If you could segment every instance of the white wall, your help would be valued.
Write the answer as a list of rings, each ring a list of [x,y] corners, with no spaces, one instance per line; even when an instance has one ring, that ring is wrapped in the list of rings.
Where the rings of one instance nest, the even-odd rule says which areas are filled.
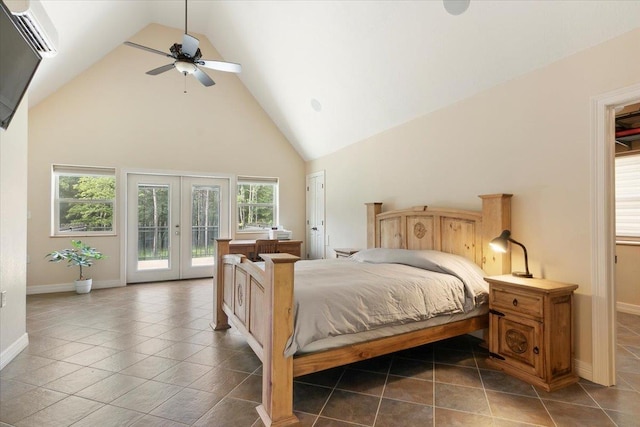
[[[591,97],[640,82],[640,30],[636,30],[428,115],[420,117],[320,159],[307,163],[307,174],[322,170],[326,171],[326,226],[332,247],[365,247],[366,241],[365,202],[384,201],[383,210],[424,204],[480,210],[481,202],[477,195],[491,193],[512,193],[512,232],[515,239],[525,244],[528,250],[531,270],[535,277],[579,284],[575,299],[576,355],[583,373],[589,372],[592,362],[591,319],[591,217],[595,210],[590,199]],[[517,247],[513,252],[513,270],[522,270],[522,252]]]
[[[32,259],[27,272],[28,290],[34,286],[71,284],[74,275],[64,266],[46,262],[44,255],[53,250],[69,246],[69,238],[50,238],[51,164],[66,164],[116,167],[118,175],[123,170],[143,169],[208,174],[280,177],[280,222],[293,231],[294,238],[304,238],[305,173],[304,162],[251,95],[235,74],[206,70],[217,85],[205,88],[191,76],[186,77],[187,94],[183,93],[185,86],[185,77],[172,70],[157,76],[145,75],[146,71],[168,63],[167,58],[126,46],[119,46],[76,78],[30,110],[29,169],[28,205],[32,215],[28,231],[28,251]],[[90,269],[94,283],[118,283],[121,265],[121,241],[124,237],[124,230],[121,223],[114,237],[88,237],[83,239],[109,256]],[[158,49],[166,49],[183,35],[180,30],[151,24],[129,40]],[[197,35],[204,58],[216,59],[220,56],[205,37]],[[122,192],[124,183],[118,182],[118,193]]]
[[[0,291],[6,292],[6,305],[0,309],[0,370],[28,345],[28,337],[26,333],[26,246],[27,224],[27,141],[28,128],[27,119],[27,97],[26,95],[6,131],[0,129]]]

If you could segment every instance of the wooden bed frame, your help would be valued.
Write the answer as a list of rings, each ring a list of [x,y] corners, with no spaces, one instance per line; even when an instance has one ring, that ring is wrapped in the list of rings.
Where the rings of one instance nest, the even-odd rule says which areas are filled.
[[[468,333],[488,327],[488,314],[425,329],[318,352],[285,357],[284,352],[287,341],[293,332],[293,309],[294,263],[300,258],[287,254],[264,254],[265,270],[249,261],[245,256],[229,254],[229,239],[217,239],[217,273],[214,279],[214,318],[211,325],[215,331],[230,328],[229,322],[243,334],[263,365],[262,404],[256,408],[265,426],[285,426],[297,424],[299,419],[293,414],[293,378],[303,375]],[[482,195],[482,212],[448,209],[432,209],[425,206],[382,213],[382,203],[367,203],[367,247],[419,249],[434,249],[467,257],[483,268],[489,276],[510,272],[510,253],[499,254],[489,250],[488,243],[505,229],[510,229],[510,194]]]

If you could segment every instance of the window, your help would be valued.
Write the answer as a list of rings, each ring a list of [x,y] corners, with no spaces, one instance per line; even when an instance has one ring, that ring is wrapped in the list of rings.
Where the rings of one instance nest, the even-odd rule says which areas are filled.
[[[272,227],[277,225],[278,180],[274,178],[238,177],[237,188],[237,204],[238,214],[237,219],[238,223],[237,227],[237,231],[248,232],[258,232],[270,229]]]
[[[620,240],[640,241],[640,154],[620,156],[615,158],[615,183],[616,205],[616,234]]]
[[[68,166],[54,165],[52,169],[53,177],[53,210],[52,214],[53,222],[53,235],[92,235],[115,234],[114,219],[115,195],[116,184],[115,175],[115,169],[111,168]]]

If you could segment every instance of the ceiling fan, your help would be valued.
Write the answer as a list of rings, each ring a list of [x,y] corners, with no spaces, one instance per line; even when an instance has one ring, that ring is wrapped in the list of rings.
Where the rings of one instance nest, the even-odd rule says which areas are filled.
[[[168,53],[128,41],[123,42],[126,45],[144,50],[174,59],[174,62],[151,70],[145,73],[149,75],[157,75],[174,68],[184,75],[191,74],[205,86],[213,86],[215,83],[208,74],[198,68],[200,66],[215,70],[236,73],[241,73],[241,65],[236,63],[201,59],[202,55],[199,46],[199,40],[187,33],[187,0],[185,0],[185,32],[183,36],[182,44],[174,43],[169,49],[171,53]]]

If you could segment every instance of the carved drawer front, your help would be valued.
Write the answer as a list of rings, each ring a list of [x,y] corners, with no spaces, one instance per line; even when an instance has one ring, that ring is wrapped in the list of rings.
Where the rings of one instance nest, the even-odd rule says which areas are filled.
[[[489,351],[504,359],[503,363],[509,364],[522,371],[537,376],[543,376],[542,331],[541,323],[524,318],[518,317],[501,316],[492,314],[490,319],[492,331],[493,342]]]
[[[543,318],[543,308],[544,304],[543,295],[537,294],[519,292],[504,288],[494,287],[492,290],[490,303],[491,307],[500,310],[512,311],[524,316],[528,315],[538,319]]]
[[[248,278],[247,273],[237,268],[236,271],[234,289],[234,313],[241,322],[246,326],[249,297]]]

